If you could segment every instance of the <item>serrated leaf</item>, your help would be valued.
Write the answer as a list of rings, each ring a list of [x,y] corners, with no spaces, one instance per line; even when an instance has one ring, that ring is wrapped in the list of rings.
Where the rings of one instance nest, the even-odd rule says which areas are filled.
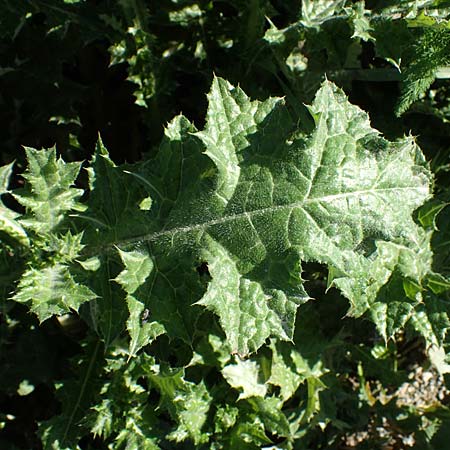
[[[0,195],[1,195],[10,191],[8,189],[13,168],[14,164],[14,162],[11,163],[4,166],[0,167]]]
[[[372,28],[370,22],[370,11],[365,9],[365,5],[364,1],[360,1],[355,4],[351,7],[346,8],[353,26],[354,31],[352,37],[353,38],[359,38],[366,42],[371,40],[375,40],[372,35]]]
[[[272,434],[284,437],[288,437],[291,433],[288,420],[282,410],[282,403],[278,397],[274,396],[269,398],[253,397],[247,400],[253,406],[255,411],[263,422],[266,430]]]
[[[301,260],[325,263],[334,274],[335,283],[350,300],[354,316],[364,313],[376,299],[379,290],[397,269],[415,281],[429,269],[429,243],[412,218],[413,211],[430,196],[430,174],[422,154],[411,137],[390,143],[371,128],[367,114],[349,103],[344,94],[331,83],[325,81],[310,109],[316,127],[310,136],[304,136],[292,121],[283,102],[277,99],[254,103],[239,89],[217,78],[212,87],[205,131],[199,132],[183,117],[176,118],[167,128],[165,137],[156,158],[124,170],[112,164],[103,147],[98,148],[91,172],[92,193],[87,213],[96,232],[86,231],[86,243],[94,252],[111,251],[111,244],[123,251],[137,251],[153,262],[155,268],[132,296],[154,314],[153,319],[165,326],[169,335],[190,342],[199,316],[197,304],[205,306],[217,315],[233,351],[243,356],[257,350],[270,335],[285,340],[292,339],[296,308],[309,298],[303,287],[301,276]],[[151,195],[151,209],[145,212],[139,208],[139,201]],[[202,277],[197,270],[203,263],[208,269],[208,275]],[[106,228],[96,227],[96,221],[103,223]]]
[[[186,393],[178,394],[173,401],[177,415],[177,419],[179,423],[177,429],[168,435],[168,439],[178,442],[185,440],[188,438],[192,439],[196,445],[208,441],[208,436],[202,432],[202,428],[206,424],[208,411],[209,411],[211,402],[211,397],[204,383],[202,382],[197,385],[191,385]]]
[[[418,211],[418,219],[421,225],[425,228],[429,229],[438,230],[436,223],[436,219],[439,214],[448,204],[436,199],[433,199],[421,207]]]
[[[206,387],[203,382],[196,384],[189,382],[184,379],[184,371],[180,369],[171,369],[154,365],[147,374],[150,381],[160,392],[161,396],[160,406],[166,408],[169,412],[178,422],[178,427],[168,437],[172,440],[179,442],[188,438],[192,439],[196,445],[206,441],[208,437],[202,431],[202,427],[206,422],[208,413],[211,403],[211,397]]]
[[[257,362],[252,360],[242,360],[236,357],[235,364],[229,364],[222,369],[222,373],[227,382],[234,388],[240,391],[239,399],[243,399],[255,396],[258,397],[265,397],[267,390],[267,385],[263,382],[259,381],[261,377],[260,372],[260,368]]]
[[[120,430],[115,440],[117,448],[134,449],[160,450],[160,447],[157,443],[158,439],[154,437],[148,436],[148,430],[142,427],[148,426],[145,422],[142,424],[139,416],[135,417],[133,414],[126,417],[126,428]]]
[[[428,347],[434,345],[440,347],[442,344],[450,326],[449,314],[450,310],[447,300],[441,298],[431,293],[429,293],[424,299],[422,304],[418,306],[410,320],[412,325],[425,339]]]
[[[326,21],[331,19],[338,12],[343,9],[346,0],[320,0],[316,1],[310,0],[306,0],[302,2],[301,19],[301,23],[308,27],[318,27]]]
[[[127,298],[127,303],[130,315],[127,321],[127,329],[131,339],[129,349],[130,357],[135,356],[138,351],[143,347],[149,344],[159,336],[165,332],[164,326],[156,321],[148,322],[146,315],[150,314],[143,304],[130,295]]]
[[[387,304],[392,300],[381,290],[392,278],[405,277],[420,284],[431,269],[432,255],[429,244],[430,234],[422,231],[413,224],[411,231],[416,234],[411,248],[404,245],[391,242],[377,241],[376,246],[376,251],[373,255],[377,258],[369,259],[363,259],[356,263],[353,268],[361,275],[333,279],[333,283],[339,287],[350,300],[352,305],[349,314],[358,317],[370,308],[372,317],[381,334],[387,339],[386,330],[386,321],[389,317]],[[397,292],[397,299],[405,303],[391,308],[393,315],[397,312],[407,320],[406,311],[399,312],[405,308],[409,308],[407,296]],[[392,330],[396,329],[404,323],[404,319],[396,321],[397,325]],[[361,276],[366,278],[365,282],[357,281]],[[376,308],[371,309],[375,303],[379,301]],[[385,306],[380,305],[384,302]]]
[[[144,368],[154,364],[154,359],[144,354],[131,361],[125,360],[126,353],[119,347],[108,354],[105,370],[109,375],[102,380],[104,382],[101,391],[101,400],[95,406],[91,407],[87,419],[84,424],[89,426],[93,434],[104,439],[114,439],[114,448],[139,448],[158,449],[157,442],[161,433],[158,427],[157,413],[148,402],[148,392],[139,382],[144,374]]]
[[[224,367],[230,359],[231,347],[227,344],[226,340],[222,340],[220,337],[213,334],[208,334],[208,336],[203,338],[197,343],[193,357],[188,366],[205,365],[216,366],[220,368]]]
[[[148,186],[144,183],[142,184],[123,168],[117,167],[111,159],[100,138],[98,139],[94,156],[91,162],[91,166],[88,170],[89,175],[90,193],[87,210],[77,215],[83,220],[87,232],[86,240],[92,243],[99,243],[112,242],[134,232],[135,227],[137,232],[141,229],[145,218],[139,205],[144,198],[148,198],[148,194],[144,188]]]
[[[29,304],[31,309],[38,317],[41,322],[49,318],[53,315],[59,315],[78,309],[80,305],[97,297],[89,288],[75,281],[70,272],[68,266],[61,264],[56,264],[40,269],[28,269],[22,276],[13,299],[18,302]]]
[[[442,275],[437,273],[431,273],[428,277],[426,282],[427,286],[433,293],[437,295],[441,294],[450,290],[450,280]]]
[[[304,379],[297,373],[295,365],[292,360],[289,347],[271,341],[272,358],[271,371],[271,375],[267,382],[280,388],[280,395],[283,401],[290,399]]]
[[[230,439],[228,449],[232,449],[253,450],[256,448],[264,448],[264,446],[272,444],[272,441],[267,436],[261,419],[255,415],[248,417],[246,421],[239,422],[230,432]]]
[[[374,322],[377,326],[378,330],[385,340],[389,339],[405,325],[414,312],[415,305],[421,298],[419,292],[414,296],[413,301],[408,301],[407,294],[405,291],[403,281],[400,275],[394,274],[390,279],[386,285],[382,287],[377,297],[377,301],[370,306],[370,313]]]
[[[443,23],[441,26],[431,27],[426,27],[422,34],[413,46],[413,54],[411,63],[404,72],[402,87],[402,94],[397,105],[396,114],[399,116],[405,112],[413,102],[419,99],[431,85],[435,79],[438,69],[442,66],[447,65],[450,61],[449,51],[450,41],[450,31]]]
[[[208,262],[208,266],[212,279],[208,286],[207,292],[197,304],[205,306],[215,312],[220,318],[221,325],[227,332],[228,341],[233,351],[245,355],[261,347],[268,335],[273,335],[285,340],[289,340],[293,333],[291,326],[295,319],[296,307],[309,299],[305,291],[299,288],[296,293],[293,285],[292,290],[292,297],[287,297],[283,291],[274,288],[265,292],[260,284],[247,279],[240,274],[235,263],[223,248],[219,244],[215,243],[210,246],[210,251],[202,255]],[[276,281],[281,282],[285,277],[288,284],[290,272],[287,277],[280,273]],[[271,269],[275,276],[277,262],[273,261]],[[266,278],[268,283],[276,278],[270,276]],[[284,270],[289,269],[288,265],[284,264]],[[301,271],[297,269],[297,278]],[[291,278],[295,277],[294,270]]]
[[[39,234],[54,232],[63,220],[66,213],[76,207],[76,200],[82,195],[82,190],[73,187],[81,166],[78,162],[65,163],[60,159],[56,159],[56,150],[52,149],[39,151],[31,148],[25,148],[28,164],[27,170],[23,175],[26,181],[25,189],[21,192],[15,191],[14,195],[21,204],[26,207],[27,213],[20,221],[23,226],[34,231]]]
[[[153,268],[153,261],[146,255],[136,251],[134,252],[126,252],[119,250],[119,254],[125,267],[124,269],[115,279],[124,289],[129,294],[133,294],[146,280]]]

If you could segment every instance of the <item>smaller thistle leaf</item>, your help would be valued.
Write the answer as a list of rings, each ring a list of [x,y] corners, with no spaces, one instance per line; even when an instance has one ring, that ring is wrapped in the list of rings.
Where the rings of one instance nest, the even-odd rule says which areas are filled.
[[[76,162],[66,163],[60,159],[56,160],[56,149],[52,149],[39,151],[31,148],[25,148],[29,167],[23,175],[26,181],[25,189],[19,191],[15,191],[14,195],[21,204],[26,207],[27,213],[20,221],[23,226],[34,231],[39,234],[46,234],[54,231],[64,219],[67,212],[76,207],[76,201],[81,195],[83,191],[72,187],[79,173],[81,163]]]
[[[111,442],[115,440],[114,448],[147,449],[159,449],[156,444],[161,433],[157,416],[158,412],[153,409],[148,401],[148,391],[142,387],[142,378],[145,374],[145,368],[154,364],[154,360],[143,353],[132,361],[128,361],[123,357],[127,355],[121,345],[108,352],[107,361],[105,368],[105,376],[102,381],[99,401],[91,407],[83,423],[88,425],[93,434]]]
[[[411,104],[422,96],[435,80],[438,69],[442,66],[447,66],[450,62],[449,50],[450,46],[450,30],[445,23],[435,26],[424,28],[423,33],[411,49],[414,51],[411,64],[405,69],[402,86],[402,94],[397,105],[396,114],[399,116],[408,110]]]
[[[236,407],[229,404],[225,404],[224,406],[218,406],[216,413],[214,417],[214,427],[216,433],[223,433],[235,426],[239,416],[239,409]]]
[[[119,254],[125,267],[125,268],[114,280],[119,283],[128,294],[133,294],[145,281],[153,269],[153,262],[149,256],[137,251],[126,252],[119,249]]]
[[[69,263],[75,260],[80,254],[84,247],[82,243],[83,233],[73,234],[69,231],[64,234],[51,234],[46,237],[45,243],[43,243],[41,248],[46,252],[57,255],[58,262],[63,263]]]
[[[90,411],[89,421],[90,427],[91,432],[97,437],[98,436],[104,438],[110,437],[113,432],[114,418],[114,413],[113,400],[109,398],[108,399],[104,399],[99,403],[92,407]],[[105,390],[108,390],[106,386],[110,386],[111,384],[105,386]]]
[[[428,277],[426,283],[427,286],[433,293],[437,295],[441,294],[450,290],[450,279],[438,273],[431,273]]]
[[[260,368],[257,362],[252,360],[242,360],[236,357],[235,364],[229,364],[222,369],[222,373],[229,385],[236,389],[241,391],[238,399],[243,399],[251,397],[264,397],[267,392],[267,384],[260,382]]]
[[[203,365],[216,366],[222,369],[229,361],[232,353],[227,341],[214,334],[209,334],[201,338],[196,345],[194,354],[188,366]]]
[[[428,202],[418,209],[417,216],[418,220],[422,226],[426,229],[437,231],[438,229],[436,222],[437,217],[439,214],[448,204],[437,199],[433,199]]]
[[[28,269],[22,276],[17,288],[17,292],[12,299],[21,303],[29,304],[31,309],[38,316],[40,323],[54,315],[59,315],[78,309],[80,305],[97,297],[89,288],[76,282],[70,273],[68,266],[59,263],[52,266],[36,269]]]
[[[20,215],[5,207],[0,200],[0,231],[4,232],[24,246],[28,247],[30,243],[27,233],[17,219]]]
[[[282,437],[287,437],[291,435],[290,426],[289,422],[282,410],[282,402],[278,397],[274,396],[269,398],[253,397],[249,398],[248,401],[254,409],[256,414],[258,415],[264,424],[266,430],[272,434]]]
[[[371,306],[370,313],[372,320],[376,325],[379,332],[384,339],[386,341],[394,337],[395,333],[401,329],[411,317],[414,312],[414,306],[405,301],[391,301],[388,303],[376,302]]]
[[[179,424],[177,429],[168,435],[168,439],[178,442],[188,439],[193,439],[195,446],[208,441],[208,435],[202,432],[202,428],[206,424],[212,399],[203,381],[198,384],[187,383],[188,389],[183,393],[177,395],[173,400],[174,408],[176,412],[177,420]]]
[[[382,288],[393,277],[397,277],[409,279],[420,285],[431,269],[432,255],[430,247],[430,240],[431,234],[413,226],[412,231],[416,233],[414,246],[408,247],[402,244],[393,242],[379,241],[376,244],[375,258],[354,260],[351,269],[355,271],[353,276],[342,278],[337,275],[333,274],[332,284],[338,286],[351,302],[351,308],[348,314],[354,317],[359,317],[368,310],[384,296]],[[382,335],[386,337],[387,325],[385,321],[388,317],[388,310],[379,304],[371,314]],[[408,302],[406,294],[403,290],[401,294],[397,292],[397,300]],[[393,320],[400,328],[403,321]],[[389,311],[394,312],[400,313],[399,308],[393,308]],[[383,304],[390,300],[381,300]],[[406,309],[400,315],[406,314]],[[404,307],[409,310],[409,306]]]
[[[450,323],[449,314],[450,310],[447,301],[429,292],[425,297],[422,304],[418,306],[410,320],[410,323],[416,331],[420,333],[425,339],[427,347],[435,346],[440,347],[443,343],[448,330],[450,327]]]
[[[230,430],[229,435],[229,449],[249,450],[260,449],[272,449],[274,448],[272,440],[265,433],[264,425],[260,419],[253,414],[244,419],[241,417],[237,425]]]
[[[134,357],[141,348],[151,343],[160,335],[166,332],[164,326],[156,321],[148,322],[147,314],[150,314],[148,309],[139,301],[132,296],[130,294],[127,298],[127,303],[130,314],[126,324],[131,340],[129,347],[129,358]]]
[[[101,261],[99,257],[95,256],[88,258],[84,260],[77,260],[77,261],[84,270],[94,272],[98,270],[101,266]]]
[[[352,38],[359,38],[366,42],[371,40],[375,40],[372,34],[373,30],[370,21],[371,10],[365,10],[365,6],[364,2],[358,2],[351,7],[348,7],[344,9],[349,16],[350,21],[353,27],[353,33]]]
[[[166,409],[170,414],[178,423],[178,428],[167,437],[172,440],[179,442],[188,438],[192,439],[196,445],[205,442],[208,437],[201,430],[208,418],[208,412],[210,408],[212,399],[206,387],[203,382],[196,384],[189,382],[184,379],[184,370],[180,369],[172,369],[162,366],[153,365],[147,375],[152,385],[159,390],[161,395],[160,406]]]
[[[343,11],[345,4],[345,0],[305,0],[300,3],[302,4],[301,11],[301,24],[309,28],[318,28],[325,22],[329,20],[339,13]]]
[[[146,436],[147,429],[145,428],[148,424],[144,422],[140,421],[136,418],[128,416],[126,419],[126,428],[120,430],[115,440],[116,446],[118,446],[114,448],[135,449],[156,450],[160,450],[161,448],[157,443],[159,439]]]
[[[296,368],[291,356],[292,347],[288,344],[280,342],[277,343],[273,340],[271,340],[270,347],[272,351],[272,356],[271,375],[267,382],[280,388],[280,395],[283,402],[292,397],[304,379],[297,373]]]

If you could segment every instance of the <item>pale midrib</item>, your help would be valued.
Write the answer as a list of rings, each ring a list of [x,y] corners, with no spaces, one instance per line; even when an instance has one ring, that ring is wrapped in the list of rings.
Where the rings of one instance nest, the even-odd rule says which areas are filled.
[[[110,244],[110,246],[125,246],[134,244],[140,242],[149,242],[154,241],[162,237],[185,233],[189,233],[195,231],[200,231],[216,225],[220,225],[244,218],[249,217],[249,218],[286,209],[301,208],[306,205],[315,203],[328,202],[354,196],[355,197],[361,197],[365,195],[376,195],[382,193],[402,191],[406,190],[419,192],[427,194],[429,189],[425,186],[406,186],[400,187],[361,190],[306,199],[289,204],[272,206],[264,208],[233,214],[203,222],[192,224],[186,226],[176,227],[141,235]]]

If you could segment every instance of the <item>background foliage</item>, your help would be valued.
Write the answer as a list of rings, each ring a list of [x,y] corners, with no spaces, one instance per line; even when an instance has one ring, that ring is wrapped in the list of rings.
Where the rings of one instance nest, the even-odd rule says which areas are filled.
[[[450,265],[449,228],[450,107],[449,103],[450,3],[446,1],[245,0],[209,1],[169,0],[3,0],[0,4],[0,166],[1,222],[0,283],[0,446],[5,449],[76,448],[88,449],[257,448],[303,449],[392,448],[441,449],[447,445],[449,428],[447,339]],[[402,218],[416,238],[402,241],[394,232],[386,241],[407,246],[424,270],[407,268],[404,254],[376,293],[376,300],[357,314],[349,290],[333,259],[307,257],[298,279],[283,280],[283,270],[272,269],[285,285],[304,286],[290,342],[276,339],[273,332],[262,336],[258,345],[233,341],[220,308],[214,305],[220,290],[186,312],[186,330],[171,329],[170,311],[150,308],[141,299],[155,260],[143,257],[142,248],[122,248],[122,252],[102,255],[90,249],[117,242],[125,228],[128,236],[149,226],[144,214],[154,193],[129,172],[154,181],[164,170],[163,153],[176,155],[179,142],[195,156],[215,133],[214,94],[240,103],[241,99],[213,76],[224,78],[260,103],[261,113],[273,117],[271,96],[285,98],[280,123],[299,131],[292,139],[301,149],[307,137],[316,135],[317,117],[325,108],[315,96],[325,79],[342,88],[350,102],[368,113],[372,128],[380,131],[387,143],[412,135],[428,161],[415,163],[433,173],[433,197],[414,212],[414,225],[406,213]],[[195,264],[195,279],[181,262],[163,261],[162,273],[193,302],[226,269],[234,267],[210,241]],[[210,173],[207,161],[192,157],[192,173]],[[126,186],[133,202],[121,202],[120,214],[113,208]],[[186,181],[188,194],[207,191],[207,176],[200,189]],[[105,222],[111,231],[98,234],[94,224]],[[236,278],[251,272],[243,264],[236,266]],[[288,136],[277,130],[272,138],[284,144]],[[409,167],[399,165],[398,176],[409,176]],[[187,194],[181,208],[194,210]],[[424,253],[412,247],[411,241],[422,242]],[[295,254],[280,263],[295,266]],[[238,130],[230,139],[240,143]],[[171,120],[181,112],[187,119]]]

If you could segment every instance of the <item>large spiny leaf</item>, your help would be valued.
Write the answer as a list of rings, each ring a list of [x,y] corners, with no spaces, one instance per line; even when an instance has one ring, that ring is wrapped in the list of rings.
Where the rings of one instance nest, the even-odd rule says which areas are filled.
[[[387,338],[407,321],[416,305],[405,304],[400,296],[392,306],[384,293],[377,301],[380,290],[393,277],[403,276],[420,285],[430,266],[429,238],[413,223],[412,213],[429,195],[429,175],[421,153],[411,138],[390,144],[370,127],[368,116],[358,108],[349,104],[343,93],[330,83],[324,83],[310,109],[317,126],[309,137],[297,132],[281,99],[270,99],[264,102],[251,102],[239,88],[234,88],[223,80],[215,79],[210,95],[206,129],[200,132],[183,117],[178,117],[168,126],[165,138],[155,159],[130,167],[116,167],[100,142],[90,170],[91,194],[84,217],[89,225],[84,237],[87,251],[103,253],[101,270],[92,274],[90,288],[75,283],[70,267],[58,261],[44,264],[25,273],[15,297],[17,301],[32,301],[41,319],[75,308],[97,295],[101,311],[97,325],[109,343],[126,327],[132,337],[131,355],[164,330],[172,337],[191,342],[201,316],[198,304],[217,314],[233,351],[243,355],[256,351],[270,335],[286,340],[292,339],[297,306],[309,298],[302,285],[300,261],[317,261],[329,265],[332,282],[350,299],[352,315],[360,315],[369,309],[382,334]],[[40,234],[54,231],[74,204],[80,192],[72,187],[80,165],[57,162],[54,150],[37,152],[28,148],[29,165],[24,192],[16,195],[29,211],[22,223]],[[123,295],[114,288],[120,303],[113,307],[111,278],[121,260],[126,267],[115,279],[126,291],[130,317],[125,325]],[[150,325],[146,323],[149,312],[154,320]],[[113,245],[122,249],[118,258]]]
[[[395,270],[419,283],[427,268],[413,273],[402,261],[403,255],[427,252],[428,247],[412,218],[413,211],[429,197],[429,173],[421,153],[411,137],[391,144],[371,128],[367,114],[349,103],[344,94],[331,83],[324,83],[310,109],[316,127],[309,137],[298,132],[282,100],[270,99],[264,102],[251,102],[242,90],[216,78],[210,91],[206,130],[199,132],[183,117],[176,118],[167,128],[165,138],[155,159],[124,170],[109,163],[107,154],[102,150],[102,166],[95,162],[91,177],[95,182],[89,214],[93,216],[103,209],[104,232],[87,233],[87,244],[111,253],[113,243],[124,251],[137,251],[151,259],[153,268],[132,296],[152,312],[154,320],[163,324],[169,336],[190,341],[201,317],[193,304],[203,305],[217,314],[233,351],[243,355],[256,351],[270,335],[286,340],[292,339],[297,306],[309,299],[302,285],[300,261],[317,261],[328,265],[335,283],[351,301],[351,314],[361,315],[375,302],[379,291]],[[393,244],[403,249],[386,260],[383,245]],[[95,192],[101,192],[114,208],[114,216],[98,201]],[[139,202],[147,195],[151,196],[151,209],[139,209]],[[370,273],[375,267],[383,275],[374,284]],[[107,176],[98,176],[95,171],[107,169]],[[135,198],[140,186],[142,191],[134,203],[130,199]]]

